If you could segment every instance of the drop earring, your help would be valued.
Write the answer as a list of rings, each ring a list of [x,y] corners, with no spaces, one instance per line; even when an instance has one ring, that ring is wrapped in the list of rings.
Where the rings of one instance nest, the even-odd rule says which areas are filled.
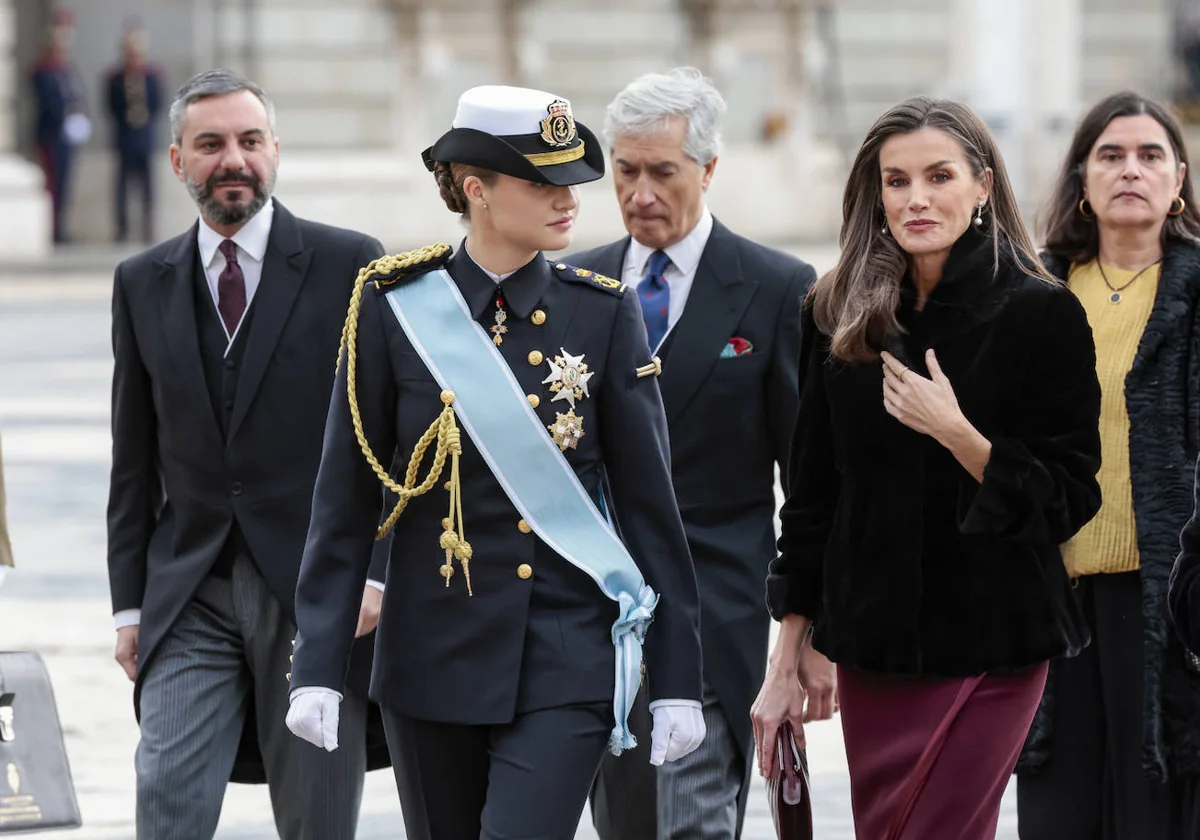
[[[984,199],[980,199],[977,205],[977,213],[973,223],[976,228],[983,226],[982,211],[985,201]]]
[[[886,236],[889,232],[889,228],[887,222],[886,217],[885,217],[881,227],[881,234]]]

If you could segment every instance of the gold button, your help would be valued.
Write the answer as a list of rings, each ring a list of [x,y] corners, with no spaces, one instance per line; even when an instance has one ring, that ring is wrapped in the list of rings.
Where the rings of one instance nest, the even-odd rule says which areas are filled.
[[[531,318],[534,325],[541,325],[545,323],[547,317],[545,312],[541,309],[533,311]]]
[[[541,364],[544,358],[542,353],[538,350],[534,350],[529,353],[527,358],[530,365],[536,366]]]
[[[555,266],[557,270],[565,270],[567,267],[565,263],[559,263]]]
[[[519,578],[523,580],[527,580],[531,578],[533,574],[533,571],[531,566],[527,564],[522,564],[518,566],[517,573]]]
[[[441,401],[448,406],[452,404],[455,400],[456,396],[452,390],[446,389],[441,392]]]
[[[520,519],[517,525],[519,531],[524,534],[528,534],[532,532],[532,529],[525,519]]]
[[[286,674],[287,681],[290,683],[292,676],[290,672]]]
[[[538,395],[534,394],[528,394],[527,397],[529,403],[533,408],[537,408],[540,403],[540,399]]]

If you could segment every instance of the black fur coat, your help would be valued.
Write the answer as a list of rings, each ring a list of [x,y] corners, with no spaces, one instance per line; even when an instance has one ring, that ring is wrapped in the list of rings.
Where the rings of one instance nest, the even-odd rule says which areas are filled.
[[[1143,589],[1144,643],[1144,726],[1143,769],[1156,781],[1200,773],[1200,675],[1194,671],[1167,615],[1167,583],[1179,545],[1179,533],[1192,512],[1193,471],[1200,446],[1200,245],[1173,242],[1165,250],[1157,296],[1124,388],[1130,423],[1130,451],[1133,497]],[[1052,663],[1047,688],[1016,770],[1035,773],[1044,763],[1053,747],[1052,719],[1056,673]],[[1065,279],[1070,267],[1064,259],[1046,254],[1045,263],[1052,273]]]
[[[970,230],[954,245],[940,280],[921,312],[914,311],[914,289],[904,281],[898,318],[906,333],[890,337],[885,347],[916,372],[926,376],[925,351],[932,347],[966,417],[993,445],[981,484],[938,442],[903,425],[884,411],[881,362],[848,364],[830,358],[828,337],[818,332],[806,305],[800,369],[801,401],[791,455],[789,494],[781,515],[780,555],[769,569],[768,603],[775,618],[795,613],[815,620],[814,645],[837,663],[881,673],[953,677],[1029,667],[1088,644],[1088,630],[1069,585],[1059,549],[1099,509],[1099,392],[1091,331],[1081,305],[1065,286],[1029,276],[1007,260],[995,271],[990,238]]]

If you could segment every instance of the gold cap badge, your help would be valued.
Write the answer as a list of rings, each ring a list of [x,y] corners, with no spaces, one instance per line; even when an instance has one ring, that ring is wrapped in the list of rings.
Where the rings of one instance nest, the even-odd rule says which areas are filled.
[[[578,137],[574,119],[569,104],[565,101],[560,99],[552,102],[548,107],[548,114],[541,122],[541,139],[550,146],[557,148],[569,146]]]

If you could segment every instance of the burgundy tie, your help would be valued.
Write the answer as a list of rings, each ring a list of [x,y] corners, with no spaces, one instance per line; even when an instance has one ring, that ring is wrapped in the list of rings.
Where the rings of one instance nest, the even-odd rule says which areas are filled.
[[[232,239],[226,239],[220,244],[219,249],[226,259],[226,264],[218,279],[218,310],[224,322],[228,335],[233,336],[246,308],[246,292],[244,275],[237,259],[237,245]]]

